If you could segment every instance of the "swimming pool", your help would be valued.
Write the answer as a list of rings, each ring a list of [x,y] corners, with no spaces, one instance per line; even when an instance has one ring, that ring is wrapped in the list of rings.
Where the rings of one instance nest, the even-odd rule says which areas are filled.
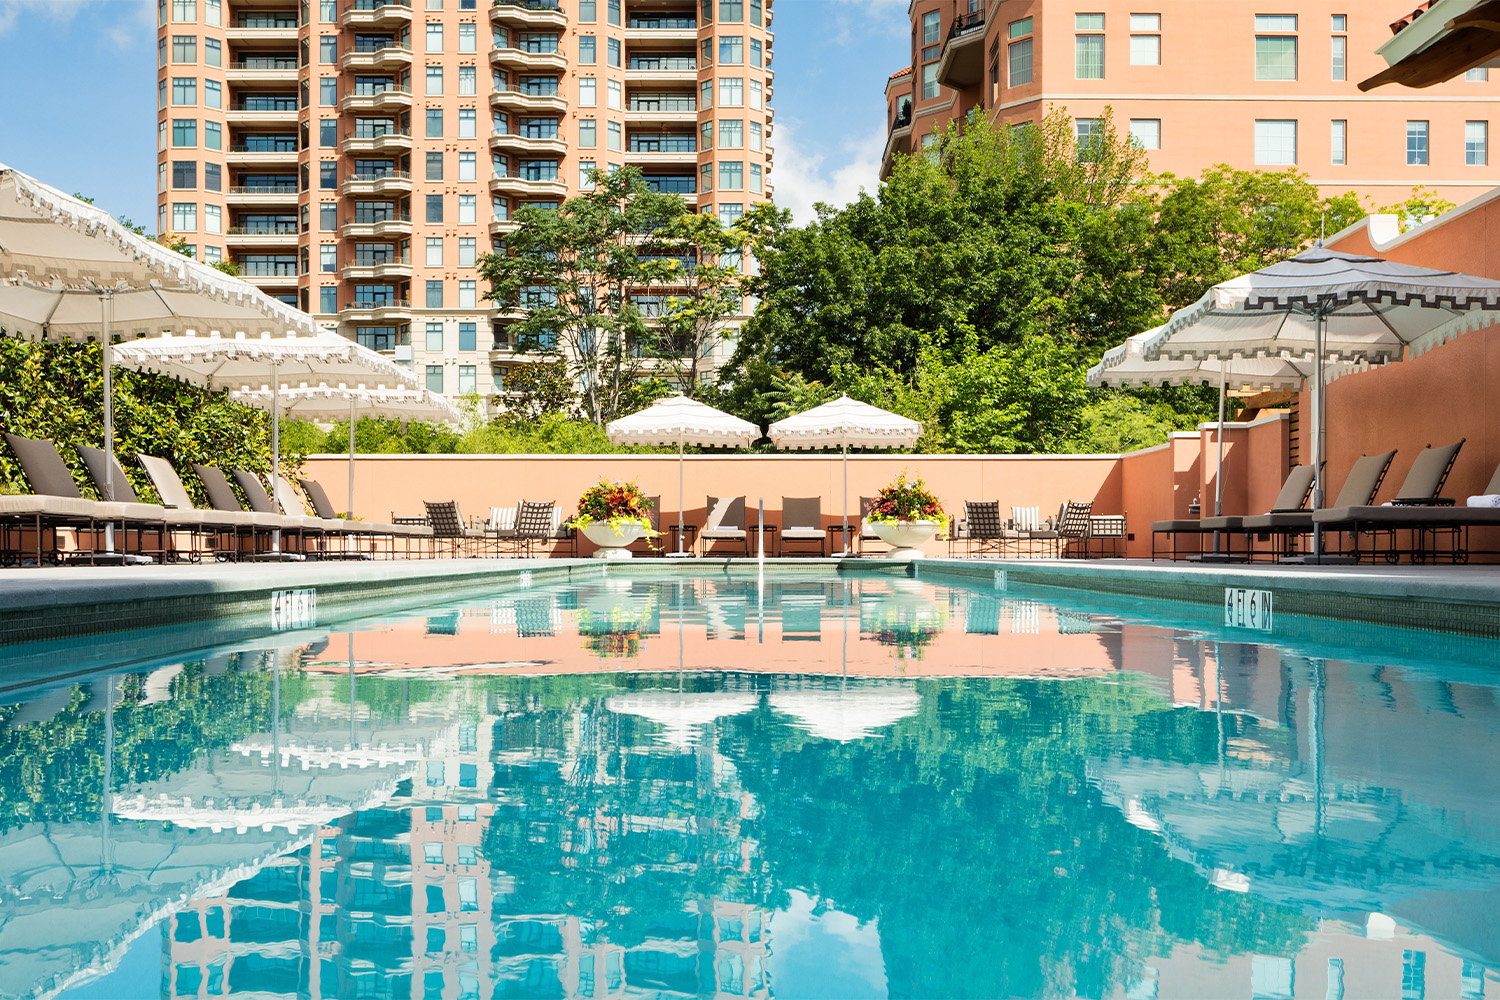
[[[53,687],[33,686],[0,710],[0,993],[78,997],[190,996],[517,997],[718,996],[1477,997],[1494,994],[1500,959],[1500,803],[1493,763],[1500,751],[1500,647],[1486,641],[1365,627],[1356,639],[1326,622],[1283,615],[1270,633],[1222,626],[1213,608],[1037,588],[983,588],[878,575],[667,576],[613,571],[594,580],[532,585],[369,617],[177,630],[134,645],[134,661]],[[3,649],[5,664],[88,664],[97,644]]]

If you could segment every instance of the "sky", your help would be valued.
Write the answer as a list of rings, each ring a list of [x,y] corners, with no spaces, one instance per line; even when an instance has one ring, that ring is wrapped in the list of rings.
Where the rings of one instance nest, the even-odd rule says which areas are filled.
[[[100,207],[155,230],[155,0],[0,0],[0,136],[0,161],[65,191],[93,196]],[[907,0],[775,0],[773,175],[776,201],[802,223],[811,220],[815,201],[842,205],[875,186],[886,133],[883,91],[887,75],[905,66],[909,55]]]

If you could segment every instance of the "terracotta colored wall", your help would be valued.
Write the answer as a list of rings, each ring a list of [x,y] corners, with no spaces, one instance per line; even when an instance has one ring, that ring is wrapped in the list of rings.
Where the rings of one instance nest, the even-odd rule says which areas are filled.
[[[465,516],[485,516],[490,506],[511,506],[520,498],[557,501],[570,513],[579,494],[601,476],[636,480],[649,495],[661,494],[663,524],[676,522],[678,503],[678,458],[669,455],[529,456],[369,455],[357,459],[355,512],[368,520],[382,520],[393,514],[421,514],[424,500],[457,499]],[[950,512],[962,513],[964,500],[999,500],[1003,509],[1013,505],[1040,506],[1044,513],[1052,513],[1066,500],[1092,500],[1097,513],[1119,513],[1123,508],[1123,479],[1118,456],[858,456],[848,461],[850,510],[856,513],[859,496],[868,495],[904,470],[923,477]],[[750,522],[758,498],[765,497],[768,523],[778,523],[782,496],[822,496],[825,525],[837,524],[841,515],[842,475],[839,457],[818,455],[741,455],[733,456],[688,456],[684,463],[685,520],[702,525],[706,495],[746,495]],[[337,507],[346,503],[348,458],[314,455],[305,466],[309,477],[322,483]],[[934,554],[946,552],[946,543],[934,542],[927,548]],[[1144,523],[1131,511],[1131,531]]]

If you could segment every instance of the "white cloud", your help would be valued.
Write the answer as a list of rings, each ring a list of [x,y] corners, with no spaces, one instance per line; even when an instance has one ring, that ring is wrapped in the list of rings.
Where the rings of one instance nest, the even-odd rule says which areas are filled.
[[[82,13],[95,8],[112,12],[127,11],[109,23],[100,23],[97,28],[102,36],[118,47],[126,48],[140,43],[142,38],[154,32],[156,14],[154,4],[148,0],[59,0],[0,0],[0,35],[6,34],[24,19],[45,21],[54,26],[69,24]]]
[[[911,26],[907,14],[909,0],[836,0],[831,13],[832,31],[829,40],[833,45],[848,45],[870,35],[891,34],[907,35]]]
[[[778,122],[774,128],[773,175],[775,203],[780,207],[790,210],[796,223],[805,224],[815,219],[814,204],[821,201],[839,208],[856,199],[861,189],[874,193],[879,186],[879,172],[887,134],[884,124],[878,121],[873,131],[851,137],[835,148],[804,148],[795,126],[786,122]]]

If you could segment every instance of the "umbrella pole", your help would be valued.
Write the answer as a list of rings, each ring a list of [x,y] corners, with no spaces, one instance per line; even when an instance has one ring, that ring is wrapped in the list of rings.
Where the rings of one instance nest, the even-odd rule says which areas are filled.
[[[273,360],[271,364],[272,392],[272,435],[271,448],[273,455],[273,474],[271,494],[273,509],[278,513],[282,513],[277,487],[279,482],[279,379],[277,363]],[[281,529],[275,528],[272,535],[272,553],[280,553]]]
[[[679,436],[679,501],[677,538],[678,542],[677,553],[681,557],[684,553],[683,547],[684,537],[684,508],[685,499],[683,471],[684,467],[684,436]]]
[[[356,441],[355,428],[355,397],[351,394],[350,399],[349,457],[348,484],[348,502],[347,515],[351,520],[353,517],[354,496],[355,452]]]
[[[843,510],[842,529],[843,546],[841,556],[849,556],[851,552],[849,533],[848,510],[848,492],[847,459],[848,455],[847,430],[845,430],[842,440],[842,459],[843,489],[842,506]]]
[[[1222,517],[1223,460],[1224,456],[1223,439],[1225,428],[1225,408],[1227,361],[1221,357],[1221,379],[1219,388],[1218,411],[1218,423],[1216,433],[1217,452],[1215,478],[1215,517]],[[1216,529],[1213,538],[1214,552],[1217,556],[1220,550],[1221,533]]]
[[[110,329],[110,315],[112,303],[112,291],[102,289],[99,296],[101,307],[101,355],[103,374],[103,446],[105,454],[105,466],[104,501],[113,501],[115,497],[113,478],[114,457],[113,446],[113,418],[112,351]],[[113,554],[115,550],[114,539],[114,523],[105,522],[105,545],[107,553]]]
[[[1315,327],[1315,380],[1313,460],[1314,468],[1313,511],[1321,510],[1324,505],[1324,485],[1323,481],[1325,408],[1324,377],[1324,346],[1326,323],[1326,311],[1319,306]],[[1321,561],[1321,525],[1315,520],[1313,524],[1311,557],[1314,562]]]

